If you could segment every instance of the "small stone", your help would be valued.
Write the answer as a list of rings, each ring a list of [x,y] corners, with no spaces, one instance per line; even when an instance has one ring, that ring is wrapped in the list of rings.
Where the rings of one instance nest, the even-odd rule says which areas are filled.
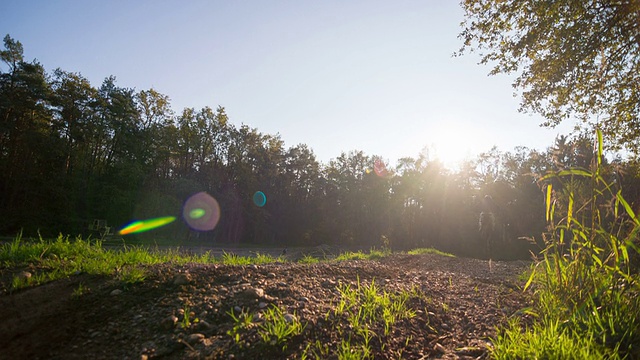
[[[242,308],[239,306],[235,306],[234,308],[234,312],[236,313],[240,313],[242,312]]]
[[[123,291],[119,289],[117,289],[113,290],[110,294],[112,296],[117,296],[121,294],[122,294]]]
[[[187,273],[180,273],[175,276],[173,280],[173,284],[178,286],[183,285],[188,285],[191,280],[191,276]]]
[[[258,266],[254,264],[250,264],[252,265],[249,265],[249,268],[253,270],[258,270]]]
[[[251,288],[247,288],[243,293],[246,297],[253,298],[260,298],[264,297],[264,290],[260,288],[253,288],[249,287]]]
[[[22,280],[27,280],[31,278],[32,276],[32,274],[30,272],[26,271],[21,271],[21,272],[17,274],[17,277]]]
[[[267,307],[269,305],[265,302],[259,302],[258,307],[261,309],[263,309]]]
[[[446,348],[442,345],[438,343],[437,342],[434,346],[434,351],[438,352],[439,353],[444,353],[446,352]]]
[[[272,272],[268,273],[266,276],[268,277],[266,278],[272,279],[276,277],[276,274]]]
[[[196,325],[196,330],[203,331],[210,330],[212,327],[209,323],[204,320],[200,320]]]
[[[164,328],[168,330],[172,329],[178,321],[178,318],[174,315],[170,315],[170,316],[162,320],[161,325]]]
[[[305,296],[301,297],[300,296],[299,301],[304,302],[309,302],[309,298],[307,297],[303,297]]]
[[[194,344],[202,341],[205,337],[203,334],[199,333],[195,333],[187,336],[184,340],[188,343],[193,345]]]
[[[295,321],[296,319],[295,315],[288,313],[284,315],[284,320],[285,318],[286,323],[291,323]]]
[[[450,328],[448,324],[446,323],[442,323],[441,326],[444,330],[449,330]]]

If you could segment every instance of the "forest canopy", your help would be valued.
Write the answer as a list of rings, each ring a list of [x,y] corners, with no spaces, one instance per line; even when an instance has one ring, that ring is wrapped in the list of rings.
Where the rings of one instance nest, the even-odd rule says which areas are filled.
[[[457,171],[449,170],[426,152],[390,163],[381,156],[351,150],[326,163],[319,162],[311,149],[304,144],[287,147],[279,135],[264,134],[257,129],[233,124],[223,107],[186,108],[174,113],[169,97],[154,89],[140,90],[118,86],[115,76],[108,77],[96,88],[80,73],[56,69],[49,74],[39,62],[24,60],[22,44],[6,35],[1,54],[0,93],[0,234],[13,237],[22,230],[27,236],[64,234],[91,236],[91,222],[102,218],[111,226],[120,228],[132,220],[172,216],[180,219],[183,204],[193,193],[206,192],[219,202],[220,220],[213,231],[199,232],[191,230],[184,221],[177,221],[154,231],[132,236],[147,239],[166,238],[180,244],[189,241],[207,244],[234,244],[303,245],[336,244],[369,247],[389,246],[395,249],[429,246],[464,255],[475,255],[479,249],[478,214],[489,210],[496,216],[496,235],[504,244],[502,257],[527,257],[532,244],[524,239],[538,236],[545,229],[544,198],[538,181],[545,173],[571,166],[588,167],[593,157],[593,138],[585,132],[572,137],[561,136],[545,151],[520,147],[508,152],[492,149],[463,164]],[[636,209],[640,199],[637,164],[617,160],[607,165],[611,175],[625,190],[625,197]],[[266,197],[259,207],[252,198],[259,191]],[[492,203],[483,201],[488,194]]]

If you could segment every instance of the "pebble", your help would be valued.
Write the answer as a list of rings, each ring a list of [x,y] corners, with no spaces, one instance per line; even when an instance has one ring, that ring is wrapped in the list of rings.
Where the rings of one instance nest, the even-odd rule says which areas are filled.
[[[295,315],[288,313],[284,315],[285,322],[287,323],[291,323],[295,321],[296,319]]]
[[[32,274],[30,272],[26,271],[21,271],[21,272],[17,274],[17,277],[22,280],[27,280],[31,278],[32,276]]]
[[[260,302],[258,305],[259,308],[262,309],[266,308],[269,305],[265,302]]]
[[[200,320],[196,325],[196,329],[202,331],[210,330],[212,327],[209,323],[204,320]]]
[[[266,275],[267,277],[267,278],[271,279],[276,278],[276,274],[272,272],[271,272]]]
[[[434,346],[434,350],[437,352],[441,353],[445,353],[446,352],[446,348],[442,345],[438,343],[437,342]]]
[[[264,297],[264,290],[260,288],[254,288],[250,287],[243,291],[243,293],[244,295],[250,298],[260,298]]]
[[[164,328],[168,330],[172,329],[178,321],[178,318],[174,315],[170,315],[170,316],[162,320],[161,325]]]
[[[122,294],[123,291],[119,289],[114,289],[116,290],[111,291],[110,295],[113,296],[117,296],[121,294]]]
[[[185,339],[186,342],[193,345],[194,344],[198,342],[201,342],[205,337],[206,336],[200,333],[195,333],[187,336]]]

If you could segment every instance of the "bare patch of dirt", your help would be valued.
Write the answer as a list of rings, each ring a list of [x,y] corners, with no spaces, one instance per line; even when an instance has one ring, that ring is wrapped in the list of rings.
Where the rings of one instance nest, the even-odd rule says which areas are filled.
[[[294,263],[240,266],[190,264],[183,266],[165,264],[148,267],[149,275],[144,282],[125,287],[112,279],[80,274],[71,278],[0,296],[0,357],[8,359],[205,359],[299,359],[306,350],[309,357],[335,358],[341,342],[350,337],[352,346],[361,346],[361,338],[351,329],[346,317],[331,313],[340,299],[339,286],[375,283],[381,290],[396,293],[412,289],[421,296],[410,297],[406,305],[416,314],[411,318],[397,321],[385,336],[382,324],[371,324],[372,336],[369,346],[375,359],[415,358],[487,358],[491,337],[495,335],[496,327],[512,316],[520,316],[518,310],[531,305],[531,296],[523,292],[517,278],[529,265],[525,261],[496,262],[431,255],[403,255],[397,254],[379,260],[330,262],[307,265]],[[262,312],[273,306],[297,317],[304,326],[302,333],[289,339],[283,344],[265,343],[258,334]],[[254,314],[255,325],[239,331],[239,341],[233,336],[234,322],[229,313],[233,308]],[[186,327],[185,314],[190,324]]]

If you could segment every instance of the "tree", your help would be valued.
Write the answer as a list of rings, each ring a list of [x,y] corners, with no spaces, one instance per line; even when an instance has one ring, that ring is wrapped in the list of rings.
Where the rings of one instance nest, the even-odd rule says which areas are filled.
[[[636,0],[573,0],[559,1],[537,0],[463,0],[462,5],[466,14],[459,37],[465,41],[458,54],[479,49],[482,64],[490,63],[495,64],[490,74],[507,73],[518,73],[513,87],[522,90],[521,111],[531,111],[539,113],[547,119],[543,125],[552,127],[572,116],[580,118],[587,127],[601,127],[612,149],[627,148],[636,154],[640,153],[640,62],[640,3]]]

